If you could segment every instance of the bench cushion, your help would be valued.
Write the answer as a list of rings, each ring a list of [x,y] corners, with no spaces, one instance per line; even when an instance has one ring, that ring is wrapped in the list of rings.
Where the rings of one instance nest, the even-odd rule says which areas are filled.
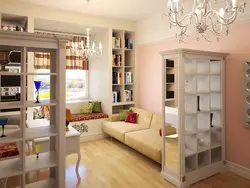
[[[72,122],[83,121],[88,120],[99,119],[106,118],[110,117],[106,114],[104,113],[92,113],[88,114],[72,114],[72,116],[69,121]]]
[[[0,144],[0,158],[10,157],[14,156],[19,155],[19,153],[18,148],[16,143],[8,143],[6,144]]]

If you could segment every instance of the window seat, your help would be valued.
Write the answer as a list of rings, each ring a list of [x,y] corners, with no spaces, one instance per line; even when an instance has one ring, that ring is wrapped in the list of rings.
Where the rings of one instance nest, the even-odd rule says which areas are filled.
[[[70,120],[70,122],[74,122],[83,121],[90,120],[101,119],[110,117],[107,115],[109,114],[101,113],[91,113],[89,114],[72,114],[72,116]]]
[[[7,158],[7,157],[11,157],[19,155],[19,153],[18,148],[16,143],[3,143],[5,144],[0,144],[0,159]]]

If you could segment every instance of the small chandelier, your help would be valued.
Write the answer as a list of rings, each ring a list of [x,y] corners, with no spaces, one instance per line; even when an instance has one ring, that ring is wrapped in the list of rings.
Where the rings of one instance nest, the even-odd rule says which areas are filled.
[[[168,16],[170,24],[170,28],[174,27],[176,34],[176,38],[179,38],[179,42],[185,42],[190,36],[200,40],[201,37],[210,42],[211,41],[209,34],[211,33],[215,35],[219,40],[219,37],[223,35],[227,36],[229,32],[229,26],[235,21],[238,12],[244,12],[245,6],[246,8],[246,3],[240,4],[239,5],[238,0],[226,0],[226,4],[225,8],[221,8],[219,12],[212,8],[212,0],[198,0],[194,0],[193,10],[188,14],[183,16],[184,9],[181,5],[179,0],[168,0],[167,6],[168,12],[163,15]],[[189,26],[193,25],[193,27],[189,31]],[[215,2],[217,0],[213,0]]]
[[[80,43],[72,41],[71,48],[71,49],[74,54],[78,54],[83,57],[86,56],[88,57],[93,56],[97,56],[97,57],[101,56],[103,51],[103,47],[101,42],[99,42],[99,46],[97,48],[94,41],[91,46],[90,33],[91,28],[86,28],[87,35],[86,44],[82,39]]]

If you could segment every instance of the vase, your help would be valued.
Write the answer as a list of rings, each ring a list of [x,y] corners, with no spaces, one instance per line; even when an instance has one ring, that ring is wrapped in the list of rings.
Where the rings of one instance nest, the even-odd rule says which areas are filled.
[[[200,111],[200,96],[197,96],[197,111]]]
[[[36,103],[40,103],[39,98],[39,90],[41,86],[41,81],[34,81],[35,86],[36,90]]]
[[[0,118],[0,124],[2,127],[2,133],[1,137],[6,137],[5,133],[4,132],[5,125],[7,124],[8,120],[8,118]]]
[[[69,130],[68,126],[70,122],[66,119],[66,129],[67,133]]]

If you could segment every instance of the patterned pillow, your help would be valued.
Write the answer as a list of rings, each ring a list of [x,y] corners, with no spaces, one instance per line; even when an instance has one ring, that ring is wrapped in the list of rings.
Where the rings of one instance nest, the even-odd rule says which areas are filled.
[[[93,108],[92,113],[102,113],[102,109],[101,102],[95,101],[89,101],[89,103],[93,103]]]
[[[92,113],[94,103],[86,103],[82,104],[80,111],[80,113],[81,113],[85,114]]]
[[[128,113],[127,111],[126,116],[125,122],[132,123],[136,123],[137,121],[137,113],[129,112]]]

